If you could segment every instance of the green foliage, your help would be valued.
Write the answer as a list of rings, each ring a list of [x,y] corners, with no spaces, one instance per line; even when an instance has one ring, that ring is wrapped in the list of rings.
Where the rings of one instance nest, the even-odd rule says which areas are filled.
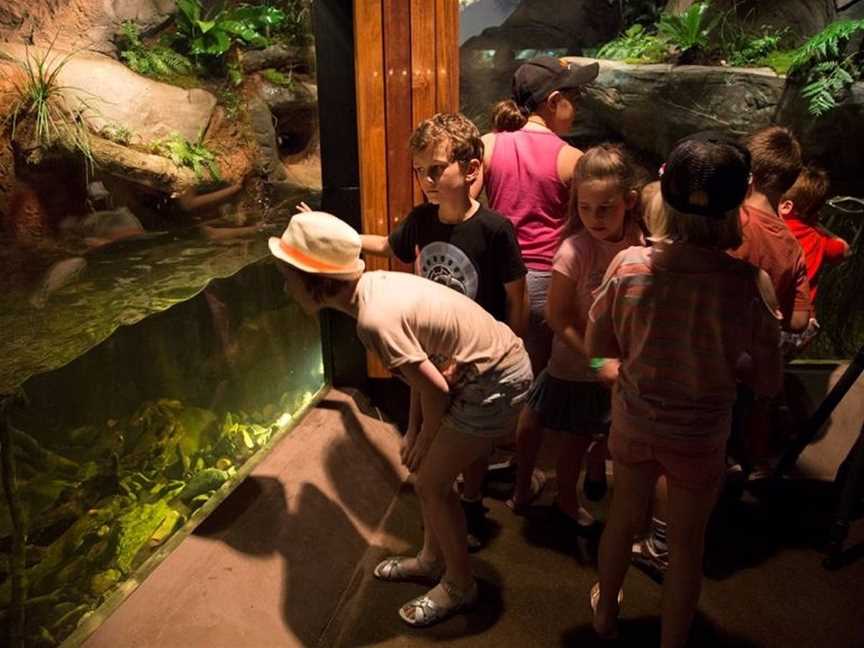
[[[864,32],[864,20],[844,20],[833,23],[807,41],[793,54],[791,72],[800,75],[806,82],[800,94],[807,100],[810,114],[819,117],[829,112],[836,106],[837,100],[844,90],[857,79],[861,78],[861,68],[858,63],[859,53],[845,54],[851,38],[860,32]]]
[[[181,75],[191,75],[194,71],[194,66],[189,59],[164,44],[158,44],[147,46],[142,42],[137,26],[131,21],[124,21],[122,28],[122,35],[120,43],[120,56],[132,70],[141,75],[162,80],[169,80]]]
[[[709,44],[709,37],[723,16],[719,15],[709,21],[708,13],[710,9],[710,2],[696,2],[680,14],[665,12],[658,23],[658,34],[682,52],[696,48],[707,49]]]
[[[808,109],[811,114],[818,117],[830,112],[836,105],[837,98],[841,92],[855,81],[855,75],[860,77],[860,72],[857,67],[850,63],[841,66],[835,62],[825,62],[814,65],[808,76],[808,82],[801,91],[802,96],[809,101]]]
[[[284,11],[285,19],[273,36],[287,45],[296,46],[302,46],[308,44],[310,37],[309,12],[308,3],[303,0],[282,0],[276,4]]]
[[[261,71],[262,77],[273,84],[288,88],[293,88],[295,81],[294,83],[293,73],[289,71],[287,75],[280,71],[273,68],[268,68]]]
[[[80,99],[77,108],[69,108],[63,92],[76,89],[59,83],[59,75],[74,53],[69,53],[62,57],[53,49],[53,41],[44,52],[34,54],[27,48],[23,59],[19,59],[0,52],[0,57],[14,64],[23,74],[23,80],[16,75],[5,74],[7,93],[12,95],[11,106],[0,122],[4,129],[10,127],[13,140],[22,122],[28,117],[33,119],[33,139],[37,148],[46,149],[58,144],[70,150],[79,152],[90,165],[94,162],[91,148],[89,131],[84,121],[84,116],[90,109],[87,103]]]
[[[200,141],[192,142],[175,133],[170,137],[154,143],[153,148],[155,153],[171,159],[175,165],[190,168],[200,180],[203,176],[203,171],[206,169],[214,180],[221,181],[216,155],[211,151]]]
[[[651,63],[662,62],[668,55],[668,46],[664,40],[653,34],[648,33],[642,25],[634,24],[617,38],[601,47],[597,53],[597,57],[614,60],[620,60],[630,63]]]
[[[132,141],[133,133],[129,129],[124,126],[117,124],[110,124],[103,127],[100,133],[105,138],[122,145],[127,145]]]
[[[242,99],[240,95],[231,88],[224,88],[219,91],[218,97],[220,105],[222,105],[225,109],[226,116],[232,119],[236,118],[240,113],[243,107]]]
[[[761,64],[766,57],[778,50],[785,36],[785,30],[777,32],[771,30],[764,26],[761,33],[752,35],[742,34],[738,42],[729,48],[728,63],[733,66],[740,67]]]
[[[238,43],[254,47],[263,47],[268,45],[270,32],[280,26],[285,21],[285,14],[278,8],[266,5],[255,6],[245,5],[220,9],[205,16],[200,0],[177,0],[178,13],[175,18],[178,38],[186,50],[193,56],[221,60],[233,44]]]
[[[758,65],[772,68],[778,74],[784,75],[788,74],[792,66],[794,51],[784,50],[779,50],[770,53],[765,56],[756,63]]]
[[[836,60],[842,58],[849,40],[859,32],[864,32],[864,19],[838,21],[829,25],[821,32],[813,36],[797,50],[793,59],[793,64],[796,69],[801,69],[807,66],[830,60]]]
[[[239,62],[235,61],[227,64],[227,73],[228,79],[232,86],[238,86],[242,84],[244,79],[244,73],[242,67]]]

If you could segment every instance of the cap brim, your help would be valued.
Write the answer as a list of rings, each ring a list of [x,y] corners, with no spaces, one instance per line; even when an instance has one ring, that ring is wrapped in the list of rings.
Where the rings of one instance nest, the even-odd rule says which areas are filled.
[[[329,276],[335,278],[349,277],[355,274],[364,272],[365,267],[365,263],[362,259],[358,259],[351,268],[331,272],[329,271],[323,271],[319,268],[315,268],[303,262],[292,255],[281,244],[281,239],[277,237],[270,237],[268,240],[268,246],[272,255],[284,262],[302,271],[313,274]]]
[[[580,87],[592,82],[598,77],[600,68],[598,61],[590,64],[582,66],[573,66],[568,74],[558,86],[559,89],[567,89]]]

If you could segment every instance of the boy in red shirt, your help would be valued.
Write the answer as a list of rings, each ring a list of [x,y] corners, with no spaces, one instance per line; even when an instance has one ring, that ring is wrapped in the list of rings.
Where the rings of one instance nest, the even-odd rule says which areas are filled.
[[[851,249],[847,242],[818,226],[819,212],[826,202],[830,184],[829,176],[825,171],[811,167],[804,167],[794,185],[782,196],[778,211],[789,229],[801,245],[805,256],[806,271],[810,286],[811,303],[815,303],[817,284],[823,264],[838,264],[850,255]]]

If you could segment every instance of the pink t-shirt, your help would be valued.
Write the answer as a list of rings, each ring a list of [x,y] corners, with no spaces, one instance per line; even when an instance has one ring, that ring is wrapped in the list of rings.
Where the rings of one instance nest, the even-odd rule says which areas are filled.
[[[758,394],[771,395],[779,389],[782,376],[782,360],[779,344],[781,316],[769,280],[749,264],[722,252],[679,243],[655,243],[651,248],[631,247],[614,258],[589,313],[586,345],[592,356],[620,357],[621,363],[618,380],[613,390],[612,408],[613,428],[621,435],[649,440],[654,438],[719,440],[729,435],[738,378],[746,380]]]
[[[496,133],[492,155],[486,174],[485,185],[490,207],[508,218],[513,223],[525,265],[532,270],[549,271],[563,228],[566,223],[569,188],[562,183],[558,174],[557,162],[559,153],[566,143],[551,131],[524,130]]]
[[[575,324],[578,331],[584,335],[589,309],[593,302],[593,291],[599,287],[609,264],[619,252],[632,246],[642,244],[642,235],[638,225],[628,219],[621,241],[609,242],[597,239],[584,229],[564,240],[554,258],[553,271],[563,275],[575,283],[574,299],[576,300],[575,311],[577,318]],[[547,368],[550,375],[563,380],[580,381],[596,381],[596,376],[589,366],[587,357],[568,346],[557,333],[553,338],[551,355]]]

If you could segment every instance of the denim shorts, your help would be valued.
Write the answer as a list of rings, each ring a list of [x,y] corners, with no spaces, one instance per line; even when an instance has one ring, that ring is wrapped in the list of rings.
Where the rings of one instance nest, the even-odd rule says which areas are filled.
[[[512,433],[515,429],[522,406],[526,401],[533,377],[530,362],[527,353],[523,353],[517,365],[504,374],[481,375],[464,386],[453,396],[442,423],[471,436],[487,438],[498,438]]]

